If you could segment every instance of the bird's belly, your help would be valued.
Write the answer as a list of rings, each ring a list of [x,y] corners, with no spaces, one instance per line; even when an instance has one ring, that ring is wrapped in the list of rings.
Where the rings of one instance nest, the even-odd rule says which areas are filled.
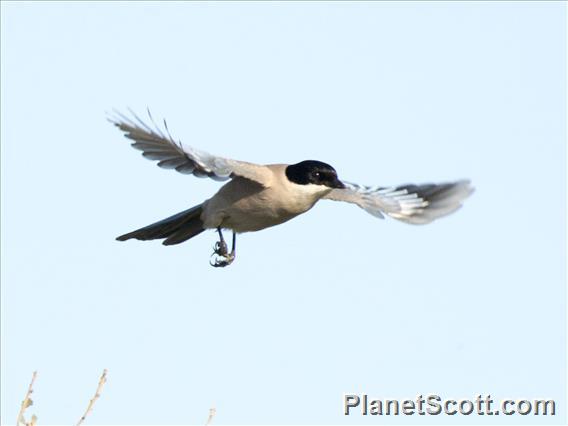
[[[300,210],[285,208],[281,206],[264,204],[262,205],[254,206],[249,203],[244,206],[239,206],[238,204],[227,210],[225,217],[220,226],[231,229],[239,233],[256,231],[283,223],[308,210],[308,208]]]
[[[313,194],[308,194],[301,192],[291,192],[287,189],[281,187],[277,190],[271,187],[265,188],[259,185],[254,185],[243,179],[235,179],[223,187],[214,197],[204,203],[204,211],[202,218],[205,228],[213,228],[220,227],[234,230],[239,233],[256,231],[283,223],[308,210],[314,205],[318,198]]]

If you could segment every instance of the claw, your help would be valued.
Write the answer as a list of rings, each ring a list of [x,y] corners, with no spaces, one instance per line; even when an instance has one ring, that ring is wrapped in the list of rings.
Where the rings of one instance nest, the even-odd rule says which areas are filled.
[[[228,249],[227,244],[223,241],[219,241],[215,243],[213,254],[215,254],[219,256],[226,257],[228,254]]]
[[[228,254],[217,258],[214,261],[210,261],[210,265],[214,267],[225,267],[229,265],[234,261],[235,257],[234,255]]]
[[[223,236],[221,228],[217,228],[219,235],[220,240],[214,244],[212,256],[210,257],[217,256],[214,260],[210,261],[210,265],[214,267],[225,267],[229,265],[234,261],[235,257],[235,244],[236,234],[233,230],[233,241],[232,250],[229,254],[228,248]]]

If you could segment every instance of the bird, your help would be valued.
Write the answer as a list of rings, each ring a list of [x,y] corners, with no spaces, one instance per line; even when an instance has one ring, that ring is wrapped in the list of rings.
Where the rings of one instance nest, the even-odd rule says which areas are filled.
[[[159,167],[198,177],[207,177],[217,181],[226,182],[213,196],[202,203],[159,221],[117,237],[118,242],[131,239],[144,240],[162,240],[165,246],[180,244],[200,234],[207,229],[216,230],[219,237],[213,248],[211,265],[215,267],[225,267],[233,263],[236,257],[236,234],[259,231],[266,228],[282,224],[308,211],[320,200],[330,200],[352,203],[378,218],[390,217],[411,224],[426,224],[452,213],[461,207],[463,202],[474,190],[469,180],[458,180],[444,183],[410,184],[395,186],[366,186],[340,180],[335,169],[323,161],[307,160],[294,164],[258,164],[221,157],[197,149],[173,138],[164,119],[162,127],[157,125],[148,109],[148,121],[143,120],[130,109],[128,115],[115,110],[108,118],[131,142],[132,147],[141,151],[143,157],[157,162]],[[232,246],[230,252],[222,230],[232,230]]]

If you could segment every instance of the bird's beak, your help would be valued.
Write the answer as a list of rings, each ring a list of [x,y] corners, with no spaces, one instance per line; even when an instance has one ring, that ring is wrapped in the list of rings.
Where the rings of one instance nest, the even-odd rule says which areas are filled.
[[[345,189],[345,185],[338,179],[336,179],[332,184],[332,188],[339,189]]]

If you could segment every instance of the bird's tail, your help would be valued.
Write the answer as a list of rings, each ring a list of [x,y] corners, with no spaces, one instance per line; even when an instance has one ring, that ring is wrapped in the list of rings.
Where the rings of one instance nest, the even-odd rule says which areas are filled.
[[[199,234],[204,231],[203,223],[200,217],[202,212],[202,204],[189,209],[157,222],[115,238],[120,241],[124,241],[130,239],[146,240],[165,239],[163,245],[172,245],[181,243]]]

